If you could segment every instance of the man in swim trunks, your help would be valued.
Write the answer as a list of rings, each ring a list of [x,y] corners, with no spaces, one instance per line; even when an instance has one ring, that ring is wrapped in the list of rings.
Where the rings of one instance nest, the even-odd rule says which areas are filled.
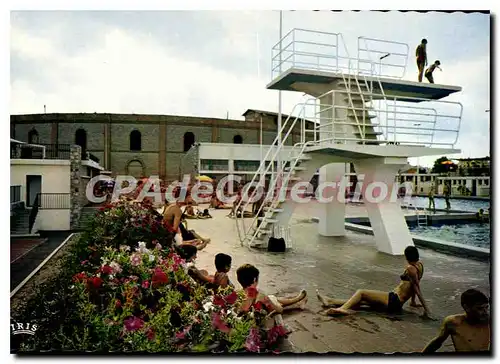
[[[443,321],[439,334],[432,340],[427,345],[422,352],[434,352],[439,349],[449,336],[451,336],[455,350],[463,352],[490,351],[490,331],[489,302],[488,298],[480,291],[473,289],[469,289],[462,294],[461,299],[461,304],[465,313],[446,317]]]
[[[426,47],[427,41],[426,39],[422,39],[421,44],[418,45],[416,49],[416,59],[418,71],[418,82],[422,82],[423,74],[424,69],[427,64],[427,58]]]

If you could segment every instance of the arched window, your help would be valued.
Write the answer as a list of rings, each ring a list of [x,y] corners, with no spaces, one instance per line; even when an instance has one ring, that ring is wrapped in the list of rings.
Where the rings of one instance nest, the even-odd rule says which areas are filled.
[[[184,140],[183,138],[184,149],[183,147],[184,152],[187,152],[195,142],[195,137],[193,133],[191,132],[186,132],[184,135]]]
[[[39,135],[37,131],[33,127],[33,129],[29,131],[28,136],[28,143],[31,144],[35,144],[39,143]]]
[[[85,130],[81,128],[75,131],[75,144],[80,146],[82,150],[82,155],[86,152],[87,144],[87,135]]]
[[[130,150],[133,151],[140,151],[141,149],[141,135],[140,131],[136,130],[133,130],[130,134]]]
[[[241,144],[243,143],[243,139],[241,135],[235,135],[233,138],[233,143],[236,144]]]

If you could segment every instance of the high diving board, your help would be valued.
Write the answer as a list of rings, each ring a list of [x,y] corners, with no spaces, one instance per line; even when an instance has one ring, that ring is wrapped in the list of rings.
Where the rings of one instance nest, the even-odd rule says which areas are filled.
[[[380,92],[379,81],[382,85],[385,95],[391,97],[397,97],[398,101],[417,102],[428,100],[438,100],[457,92],[461,92],[462,88],[457,86],[423,83],[397,79],[358,75],[358,82],[362,83],[373,81],[374,93]],[[342,74],[333,72],[301,69],[299,68],[290,68],[267,85],[267,89],[304,92],[316,97],[332,89],[328,86],[332,84],[343,80]],[[344,75],[345,78],[351,77],[351,82],[355,82],[355,75]],[[405,96],[418,99],[405,99]]]

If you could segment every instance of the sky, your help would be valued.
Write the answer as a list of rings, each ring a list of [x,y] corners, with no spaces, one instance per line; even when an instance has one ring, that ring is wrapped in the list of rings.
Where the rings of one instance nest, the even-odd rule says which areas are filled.
[[[265,89],[271,79],[271,49],[279,39],[279,11],[258,11],[11,11],[10,62],[10,114],[42,113],[45,104],[49,113],[92,112],[183,115],[243,119],[242,114],[247,108],[278,112],[278,91]],[[461,154],[448,157],[481,157],[489,154],[490,144],[489,113],[484,111],[490,109],[490,16],[482,14],[343,12],[283,11],[283,34],[294,28],[298,28],[342,34],[351,56],[356,54],[358,35],[401,42],[409,45],[410,55],[404,79],[416,79],[413,51],[423,37],[428,39],[429,60],[440,59],[443,71],[435,73],[436,83],[461,86],[464,90],[446,99],[463,103],[464,109],[458,142],[455,147],[462,150]],[[286,90],[283,94],[283,113],[289,113],[304,95]],[[419,158],[419,164],[430,165],[436,157]]]

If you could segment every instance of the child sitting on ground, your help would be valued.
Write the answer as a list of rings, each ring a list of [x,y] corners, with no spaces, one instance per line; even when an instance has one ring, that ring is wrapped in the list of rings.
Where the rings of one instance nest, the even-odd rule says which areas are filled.
[[[297,296],[285,298],[278,298],[272,295],[264,295],[258,291],[257,286],[260,272],[254,265],[246,264],[238,268],[237,273],[237,280],[243,288],[245,293],[245,299],[240,308],[240,312],[246,312],[250,310],[251,306],[257,303],[261,303],[265,310],[269,313],[265,323],[265,329],[269,329],[276,325],[284,326],[288,334],[292,331],[285,326],[281,314],[284,310],[304,309],[305,305],[307,302],[307,293],[304,289]]]
[[[229,279],[227,274],[231,267],[232,260],[231,256],[223,253],[220,253],[215,256],[215,262],[216,272],[213,278],[213,282],[214,288],[222,287],[224,288],[228,286],[235,288]]]

